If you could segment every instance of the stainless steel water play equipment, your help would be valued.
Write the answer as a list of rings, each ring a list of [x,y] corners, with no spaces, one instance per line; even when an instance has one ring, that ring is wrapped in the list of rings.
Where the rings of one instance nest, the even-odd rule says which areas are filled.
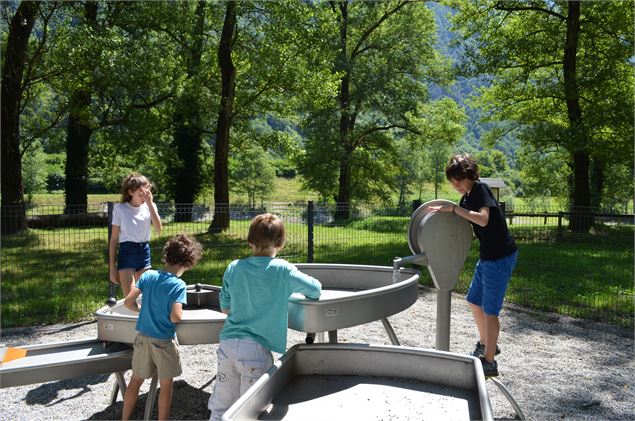
[[[427,266],[437,290],[436,350],[449,351],[451,297],[451,292],[455,287],[469,251],[473,235],[471,226],[469,222],[453,213],[441,212],[429,212],[430,206],[455,205],[449,200],[433,200],[425,203],[415,210],[411,216],[407,231],[409,247],[414,254],[411,256],[395,258],[393,265],[394,271],[399,271],[404,264],[418,264]]]
[[[295,345],[224,414],[223,420],[246,420],[267,419],[286,420],[319,419],[337,420],[370,419],[410,420],[469,419],[492,420],[493,416],[481,366],[475,357],[439,351],[405,347],[352,344],[316,344],[312,345]]]
[[[437,291],[436,350],[449,351],[451,299],[451,293],[457,283],[459,274],[464,264],[469,251],[473,236],[472,227],[468,221],[453,213],[441,212],[430,212],[430,206],[456,205],[451,201],[440,199],[426,202],[415,210],[411,216],[407,231],[408,235],[408,243],[413,255],[394,259],[393,266],[396,272],[405,264],[427,265]],[[511,394],[497,378],[490,378],[511,404],[518,419],[525,419],[523,412]]]
[[[205,344],[219,343],[219,334],[224,322],[226,315],[220,311],[219,304],[220,286],[197,284],[188,286],[186,292],[188,305],[184,307],[183,320],[176,325],[177,341],[182,345]],[[95,312],[98,326],[97,338],[107,342],[134,343],[137,332],[135,328],[138,314],[126,308],[123,300],[119,300],[114,306],[106,305]],[[142,295],[138,301],[142,305]]]
[[[123,374],[126,370],[131,369],[132,349],[129,345],[119,343],[107,344],[100,340],[88,339],[27,346],[19,347],[27,352],[24,357],[0,364],[0,388],[20,386],[29,384],[80,377],[90,375],[116,373],[117,388],[111,397],[111,404],[116,400],[118,390],[121,389],[123,395],[126,387]]]
[[[392,268],[380,266],[335,264],[296,264],[299,270],[317,279],[322,283],[323,291],[319,300],[309,300],[298,294],[292,295],[289,301],[289,328],[303,332],[329,332],[330,342],[337,342],[337,329],[360,325],[380,319],[393,345],[400,345],[387,317],[402,311],[414,304],[418,296],[419,271],[412,269],[405,269],[400,272],[398,278],[394,279]]]

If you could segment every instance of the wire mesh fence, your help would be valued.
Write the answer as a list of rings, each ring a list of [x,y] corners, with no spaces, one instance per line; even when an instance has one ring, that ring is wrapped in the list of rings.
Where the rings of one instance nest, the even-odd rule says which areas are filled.
[[[276,213],[285,223],[288,241],[278,256],[296,263],[305,262],[392,265],[393,257],[411,255],[406,234],[412,207],[394,209],[360,205],[324,205],[310,203],[302,205],[268,203],[259,207],[198,204],[176,205],[167,203],[158,205],[164,228],[159,234],[153,232],[150,243],[153,267],[160,267],[163,246],[168,238],[181,232],[193,235],[204,245],[205,255],[197,266],[182,276],[187,284],[202,283],[221,285],[224,268],[233,260],[251,255],[246,239],[250,220],[262,212]],[[519,245],[519,265],[514,274],[507,295],[508,301],[544,310],[633,327],[633,216],[596,212],[576,213],[577,218],[588,218],[589,230],[581,235],[570,231],[572,213],[553,209],[539,212],[517,209],[506,211],[507,222]],[[82,212],[62,206],[48,205],[27,207],[24,215],[27,229],[2,237],[2,275],[1,294],[3,327],[50,323],[87,318],[108,298],[108,242],[109,212],[114,204],[102,203],[80,208]],[[478,257],[478,242],[473,242],[471,251],[455,290],[463,293],[469,285],[472,269]],[[214,221],[220,214],[229,224],[221,230],[214,228]],[[426,269],[422,269],[422,282],[433,286]],[[11,214],[5,207],[3,215]]]

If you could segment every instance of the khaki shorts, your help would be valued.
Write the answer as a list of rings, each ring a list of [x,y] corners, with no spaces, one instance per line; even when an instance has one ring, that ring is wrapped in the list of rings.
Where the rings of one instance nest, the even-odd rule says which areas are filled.
[[[149,337],[141,334],[138,334],[135,340],[132,362],[132,368],[133,374],[145,379],[151,378],[158,373],[158,380],[177,377],[182,373],[178,344],[175,339],[170,339],[166,340]]]

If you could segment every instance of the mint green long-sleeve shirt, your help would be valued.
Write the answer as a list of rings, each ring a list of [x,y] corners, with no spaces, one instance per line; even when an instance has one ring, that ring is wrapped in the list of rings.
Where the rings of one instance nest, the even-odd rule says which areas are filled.
[[[321,293],[321,285],[318,280],[301,272],[292,264],[282,259],[263,256],[252,256],[247,258],[233,261],[227,268],[224,274],[220,300],[221,309],[229,312],[220,335],[220,340],[235,338],[249,338],[259,343],[265,348],[275,352],[282,353],[286,352],[288,320],[288,298],[294,292],[304,294],[307,298],[318,299]]]

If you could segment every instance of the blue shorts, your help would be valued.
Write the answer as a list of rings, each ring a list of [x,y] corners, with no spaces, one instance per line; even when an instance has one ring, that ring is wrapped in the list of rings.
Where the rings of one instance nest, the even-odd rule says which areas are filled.
[[[478,260],[470,286],[466,298],[468,302],[481,307],[486,315],[493,315],[498,316],[502,307],[505,293],[513,270],[517,262],[518,250],[508,256],[495,260]]]
[[[126,241],[119,244],[119,249],[117,265],[118,270],[129,270],[138,271],[142,269],[147,269],[151,267],[151,259],[149,243],[145,242],[139,243]]]

